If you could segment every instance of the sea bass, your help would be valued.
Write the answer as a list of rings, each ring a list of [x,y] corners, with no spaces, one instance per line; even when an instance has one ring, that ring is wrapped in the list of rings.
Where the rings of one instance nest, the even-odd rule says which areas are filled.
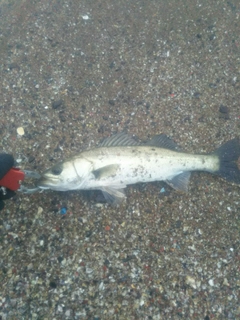
[[[96,148],[82,152],[65,161],[56,164],[50,169],[43,173],[42,177],[38,183],[38,187],[42,189],[50,189],[59,191],[93,189],[98,189],[102,191],[107,201],[117,203],[125,198],[124,189],[129,184],[157,181],[164,180],[175,189],[187,192],[191,171],[206,171],[219,176],[231,182],[240,184],[240,142],[238,137],[227,142],[210,154],[190,154],[182,152],[174,142],[164,134],[157,135],[145,143],[139,143],[131,137],[124,133],[119,133],[106,139]]]

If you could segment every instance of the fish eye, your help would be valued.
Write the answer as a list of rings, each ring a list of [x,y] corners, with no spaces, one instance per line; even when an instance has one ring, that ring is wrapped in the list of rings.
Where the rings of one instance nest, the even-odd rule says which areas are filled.
[[[56,175],[60,175],[63,169],[63,168],[62,164],[56,164],[56,165],[52,167],[51,172],[52,174]]]

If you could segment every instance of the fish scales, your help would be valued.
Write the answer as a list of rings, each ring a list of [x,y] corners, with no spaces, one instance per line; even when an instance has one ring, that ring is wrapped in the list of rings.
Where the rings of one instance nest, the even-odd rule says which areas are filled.
[[[84,189],[94,188],[96,186],[100,187],[104,183],[123,183],[124,185],[133,184],[141,182],[151,182],[171,179],[173,177],[180,174],[184,171],[214,171],[219,169],[219,162],[217,156],[187,154],[160,148],[154,148],[146,146],[134,146],[132,147],[125,147],[101,148],[84,152],[75,159],[76,163],[75,167],[78,173],[78,168],[81,170],[80,157],[81,157],[88,161],[89,167],[88,166],[89,173],[103,167],[107,170],[108,166],[114,163],[118,164],[118,168],[114,174],[106,175],[101,179],[91,179],[85,182]],[[77,174],[81,175],[81,172]]]

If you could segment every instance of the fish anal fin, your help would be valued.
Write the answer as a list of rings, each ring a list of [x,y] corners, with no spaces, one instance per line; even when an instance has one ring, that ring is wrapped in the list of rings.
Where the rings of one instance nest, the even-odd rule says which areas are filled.
[[[99,180],[103,178],[111,177],[115,175],[119,167],[119,165],[117,164],[111,164],[97,169],[92,171],[93,174],[97,180]]]
[[[165,181],[173,188],[178,191],[187,192],[188,192],[188,187],[189,181],[191,174],[189,171],[186,171],[176,176],[170,180]]]
[[[115,205],[120,204],[124,199],[125,201],[126,195],[125,197],[124,189],[118,189],[110,186],[108,187],[102,187],[101,190],[102,191],[105,198],[107,202],[113,205]]]

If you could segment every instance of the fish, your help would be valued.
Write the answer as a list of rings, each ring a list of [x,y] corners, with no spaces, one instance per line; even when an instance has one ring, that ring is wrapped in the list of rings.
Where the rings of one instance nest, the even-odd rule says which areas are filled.
[[[160,134],[153,137],[148,141],[143,143],[137,141],[126,133],[122,132],[109,137],[103,140],[98,147],[82,152],[64,161],[56,163],[53,167],[45,171],[42,175],[38,183],[38,188],[43,189],[49,189],[57,191],[80,190],[101,190],[107,202],[115,204],[119,203],[126,198],[124,190],[127,185],[157,181],[165,181],[176,190],[180,191],[187,192],[191,173],[193,171],[203,171],[217,175],[226,180],[235,184],[240,185],[240,143],[239,138],[235,138],[225,143],[214,151],[208,154],[191,154],[183,152],[174,141],[164,134]]]

